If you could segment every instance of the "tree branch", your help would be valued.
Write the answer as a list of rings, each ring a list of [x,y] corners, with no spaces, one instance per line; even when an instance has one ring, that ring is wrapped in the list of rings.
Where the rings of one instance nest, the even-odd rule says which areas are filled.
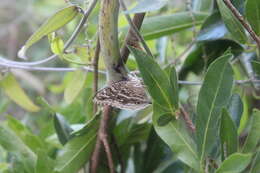
[[[226,5],[231,11],[233,14],[240,22],[248,32],[252,38],[254,41],[255,39],[255,41],[257,45],[259,50],[260,50],[260,39],[257,35],[253,30],[251,27],[244,18],[233,5],[230,0],[223,0]]]
[[[125,16],[129,24],[132,29],[132,32],[133,30],[136,37],[137,38],[139,39],[148,55],[150,55],[152,58],[153,56],[151,52],[144,39],[139,32],[139,30],[134,23],[133,23],[129,14],[125,13]],[[127,11],[127,9],[123,1],[124,0],[119,0],[121,6],[124,11]]]
[[[127,46],[128,45],[133,45],[138,44],[139,40],[136,36],[136,35],[131,26],[128,31],[127,35],[125,39],[123,47],[121,49],[121,53],[120,51],[121,57],[119,64],[122,63],[126,63],[130,52]],[[133,23],[136,27],[139,31],[140,30],[143,20],[145,16],[145,13],[138,13],[134,15],[133,19]]]
[[[94,94],[97,93],[98,89],[98,66],[99,60],[100,48],[100,44],[99,39],[98,37],[95,50],[95,54],[93,60],[94,75],[93,88],[93,92]],[[97,105],[98,104],[94,103],[93,113],[95,114],[97,111]]]

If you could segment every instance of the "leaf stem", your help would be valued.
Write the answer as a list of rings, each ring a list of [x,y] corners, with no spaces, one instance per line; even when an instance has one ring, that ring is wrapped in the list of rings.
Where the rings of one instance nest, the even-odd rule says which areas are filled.
[[[255,41],[257,45],[259,50],[260,50],[260,39],[257,35],[253,30],[251,27],[244,18],[233,5],[230,0],[223,0],[226,5],[231,11],[233,14],[239,21],[244,27],[248,32],[252,38],[254,41],[255,39]]]

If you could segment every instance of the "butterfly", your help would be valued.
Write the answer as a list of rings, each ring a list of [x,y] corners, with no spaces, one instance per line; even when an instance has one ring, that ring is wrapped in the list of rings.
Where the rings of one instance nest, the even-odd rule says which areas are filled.
[[[146,93],[144,85],[140,79],[138,77],[134,76],[129,76],[128,80],[124,80],[117,82],[113,83],[97,92],[94,98],[94,102],[101,105],[107,105],[121,109],[136,110],[142,109],[146,107],[151,104],[151,102],[148,97]]]

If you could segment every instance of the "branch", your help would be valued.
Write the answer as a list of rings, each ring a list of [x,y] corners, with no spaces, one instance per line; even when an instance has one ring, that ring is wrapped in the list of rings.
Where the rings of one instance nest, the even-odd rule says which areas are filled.
[[[130,29],[129,29],[126,37],[125,40],[123,47],[121,49],[121,53],[120,51],[121,57],[119,64],[120,63],[126,63],[130,52],[127,46],[128,45],[133,45],[138,44],[138,42],[139,40],[134,31],[131,26]],[[136,27],[139,31],[140,30],[145,14],[146,13],[138,13],[134,15],[133,19],[133,23]]]
[[[260,39],[257,35],[253,30],[249,24],[248,24],[244,18],[233,5],[230,0],[223,0],[226,5],[231,11],[233,14],[240,22],[248,32],[252,38],[254,40],[255,40],[256,43],[260,51]]]
[[[148,55],[150,55],[152,58],[153,56],[151,52],[144,39],[139,32],[139,30],[132,21],[130,15],[126,13],[124,13],[127,20],[129,24],[132,29],[133,32],[134,30],[134,33],[138,39],[139,39]],[[121,6],[124,11],[127,11],[127,9],[123,1],[124,0],[119,0]]]
[[[95,50],[95,54],[93,60],[94,76],[93,88],[93,92],[94,94],[97,93],[98,89],[98,66],[99,60],[100,48],[100,44],[99,39],[98,37]],[[98,104],[94,103],[93,113],[95,114],[97,110],[97,105]]]

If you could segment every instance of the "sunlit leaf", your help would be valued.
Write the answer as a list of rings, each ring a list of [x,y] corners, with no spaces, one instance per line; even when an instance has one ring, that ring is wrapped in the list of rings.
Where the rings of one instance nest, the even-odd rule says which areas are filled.
[[[21,88],[19,84],[16,80],[14,76],[10,73],[1,80],[0,81],[0,87],[3,89],[5,93],[9,98],[20,106],[28,111],[33,112],[35,112],[39,111],[40,108],[31,101],[29,97],[25,94],[24,90]]]
[[[60,37],[55,35],[55,33],[51,33],[53,34],[50,34],[48,38],[49,38],[49,40],[52,52],[57,55],[59,55],[63,53],[64,46],[64,42],[63,41]]]
[[[40,27],[28,40],[25,44],[23,48],[21,49],[24,52],[31,46],[38,41],[49,34],[59,29],[76,17],[79,12],[78,7],[74,5],[71,5],[71,6],[64,8],[57,12],[52,16],[43,24]]]
[[[86,71],[79,70],[74,72],[73,71],[72,77],[68,84],[66,86],[64,93],[64,98],[67,103],[70,104],[75,100],[80,93],[84,87],[85,82],[87,74]]]
[[[209,66],[208,70],[204,79],[204,81],[200,90],[197,106],[196,128],[197,140],[199,151],[201,156],[201,160],[210,152],[215,143],[217,139],[218,128],[218,124],[221,114],[222,108],[226,106],[228,102],[230,97],[233,84],[233,74],[232,69],[229,63],[229,59],[233,56],[228,54],[219,58]]]

